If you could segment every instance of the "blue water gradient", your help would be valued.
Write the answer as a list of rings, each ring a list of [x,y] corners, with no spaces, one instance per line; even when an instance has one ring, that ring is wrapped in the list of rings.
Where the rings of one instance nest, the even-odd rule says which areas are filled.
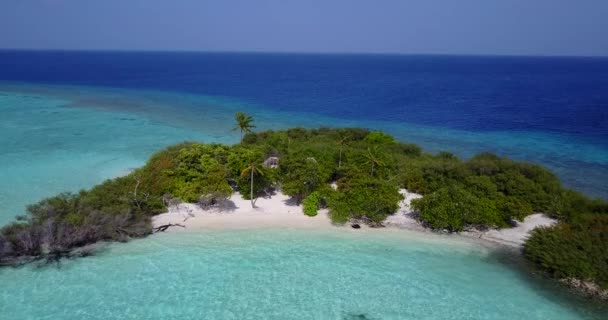
[[[606,128],[608,63],[601,59],[461,57],[344,56],[229,54],[0,51],[0,226],[24,211],[24,205],[63,191],[78,191],[142,165],[155,150],[185,140],[230,143],[238,142],[238,133],[232,131],[234,111],[251,112],[260,130],[304,126],[359,126],[388,131],[402,140],[421,144],[428,151],[448,150],[465,157],[485,150],[546,165],[557,173],[566,184],[593,196],[608,197],[608,136]],[[418,241],[404,233],[361,238],[356,234],[267,230],[155,236],[125,244],[111,244],[103,255],[61,263],[61,267],[0,269],[0,313],[3,319],[215,318],[230,319],[354,319],[361,315],[376,319],[600,319],[607,311],[583,302],[538,279],[530,279],[482,247],[434,237]]]
[[[113,244],[101,255],[40,268],[0,269],[0,308],[4,319],[295,319],[550,319],[601,319],[607,310],[590,304],[503,264],[490,249],[450,237],[426,236],[405,231],[368,233],[352,232],[347,229],[322,231],[284,230],[230,231],[208,231],[201,233],[161,234],[126,244]]]
[[[576,134],[608,143],[608,132],[604,125],[608,115],[608,58],[457,56],[347,55],[274,54],[138,52],[6,51],[0,51],[0,80],[44,83],[88,85],[191,93],[238,98],[276,110],[308,112],[341,118],[392,121],[475,131],[546,131]]]
[[[490,151],[520,159],[543,164],[558,174],[567,185],[592,195],[608,198],[608,147],[569,133],[529,131],[476,131],[365,119],[343,119],[301,111],[280,111],[232,97],[212,96],[153,90],[64,85],[49,85],[3,82],[0,86],[0,205],[0,224],[8,222],[17,214],[22,214],[25,205],[56,193],[87,188],[108,178],[123,174],[132,168],[142,165],[153,152],[171,144],[187,140],[230,143],[238,142],[237,132],[232,131],[234,111],[250,112],[256,119],[257,129],[277,129],[298,126],[354,126],[385,130],[402,140],[420,144],[428,151],[450,150],[466,158],[479,152]]]
[[[120,113],[126,118],[138,118],[139,122],[112,122],[112,134],[138,157],[129,163],[142,163],[152,150],[177,141],[204,137],[209,141],[234,141],[234,135],[229,130],[231,113],[242,110],[253,114],[260,128],[282,128],[295,125],[308,126],[360,126],[388,131],[403,140],[421,144],[428,151],[448,150],[466,158],[484,150],[545,165],[558,174],[566,185],[595,197],[608,198],[608,112],[608,58],[437,56],[271,54],[137,52],[0,51],[0,89],[5,93],[30,93],[42,99],[63,100],[63,106]],[[16,102],[14,98],[9,103],[16,103],[12,114],[3,113],[3,133],[21,125],[28,101]],[[85,144],[87,151],[96,149],[95,135],[105,136],[108,129],[93,122],[81,124],[87,127],[87,135],[94,135]],[[27,145],[29,132],[22,128],[7,134],[23,137],[22,145]],[[51,135],[48,145],[67,143]],[[14,153],[10,146],[1,144],[0,153]],[[71,139],[74,131],[67,127],[63,139]],[[65,184],[65,191],[87,185]],[[34,119],[39,125],[54,124]],[[84,119],[96,119],[97,115],[91,114]],[[8,108],[5,101],[0,107]]]

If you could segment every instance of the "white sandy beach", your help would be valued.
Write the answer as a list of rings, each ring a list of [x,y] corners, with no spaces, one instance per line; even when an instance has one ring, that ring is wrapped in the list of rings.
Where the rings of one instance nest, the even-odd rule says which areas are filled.
[[[227,208],[221,210],[217,208],[204,210],[195,204],[183,203],[169,208],[168,212],[153,217],[153,223],[155,227],[168,224],[179,224],[185,227],[169,227],[166,232],[178,232],[211,229],[232,229],[275,228],[313,229],[330,228],[345,228],[350,229],[350,224],[343,226],[337,226],[331,223],[327,210],[320,210],[317,216],[309,217],[303,214],[302,206],[293,204],[288,196],[278,192],[272,196],[264,198],[258,198],[255,203],[255,208],[251,207],[251,202],[242,198],[240,194],[235,193],[230,197]],[[530,231],[539,226],[548,226],[557,222],[541,214],[534,214],[527,217],[514,228],[498,230],[460,232],[460,235],[467,237],[514,247],[520,247],[528,236]],[[393,215],[388,217],[384,224],[390,228],[399,228],[423,232],[431,232],[414,219],[414,213],[410,207],[411,200],[422,196],[402,189],[401,192],[405,198],[400,204],[400,209]],[[361,225],[365,230],[370,228]],[[352,229],[354,233],[360,231]]]
[[[229,198],[230,207],[222,210],[215,208],[204,210],[195,204],[183,203],[179,205],[170,207],[168,213],[163,214],[153,217],[154,226],[169,224],[182,224],[189,230],[206,229],[244,229],[274,227],[297,228],[329,228],[334,227],[326,211],[322,209],[315,218],[304,215],[301,205],[290,204],[289,197],[277,191],[272,197],[264,198],[258,198],[255,202],[255,209],[251,205],[251,201],[243,199],[239,193],[235,193]],[[185,228],[173,227],[166,231],[179,232]]]
[[[499,230],[494,229],[486,231],[471,231],[461,232],[460,234],[467,237],[477,238],[501,244],[517,247],[522,246],[527,238],[529,237],[531,231],[538,227],[550,226],[556,224],[558,221],[540,213],[536,213],[526,217],[522,222],[517,221],[517,226],[512,228],[499,229]]]

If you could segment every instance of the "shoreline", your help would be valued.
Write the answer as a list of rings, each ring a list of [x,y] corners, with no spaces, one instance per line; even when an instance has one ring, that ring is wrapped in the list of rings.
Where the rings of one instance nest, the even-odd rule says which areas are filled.
[[[305,216],[301,205],[292,204],[289,197],[280,192],[264,198],[258,198],[255,203],[256,207],[252,209],[250,200],[243,199],[239,193],[234,192],[227,202],[228,206],[224,209],[213,208],[205,211],[196,204],[184,203],[169,207],[168,212],[152,217],[153,228],[168,224],[181,225],[168,228],[163,233],[195,233],[207,231],[241,231],[267,229],[325,231],[344,232],[354,234],[398,234],[422,241],[449,241],[450,244],[467,243],[481,246],[489,250],[507,252],[521,256],[523,245],[530,232],[536,228],[555,225],[558,221],[539,213],[530,214],[522,222],[517,221],[515,227],[502,229],[472,230],[455,233],[444,231],[436,231],[426,227],[415,218],[415,213],[410,207],[410,201],[423,196],[400,189],[405,198],[400,202],[398,211],[385,220],[382,227],[372,227],[360,222],[360,229],[351,228],[352,222],[340,225],[332,223],[327,209],[320,209],[315,217]],[[589,298],[596,298],[602,301],[608,301],[608,290],[604,290],[594,283],[570,278],[568,279],[557,279],[557,282],[576,293]]]
[[[537,227],[549,226],[558,222],[542,214],[534,214],[527,217],[515,227],[506,229],[481,231],[474,230],[450,234],[446,232],[437,232],[425,227],[415,217],[415,212],[409,207],[412,200],[423,196],[401,189],[400,193],[405,197],[400,203],[398,211],[384,220],[384,227],[373,228],[359,222],[361,229],[354,229],[350,227],[351,223],[340,225],[333,224],[326,209],[321,209],[315,217],[306,216],[303,212],[302,205],[296,205],[283,193],[277,192],[270,196],[256,199],[254,209],[251,205],[251,201],[243,199],[239,193],[233,193],[222,208],[213,208],[205,210],[195,204],[187,203],[182,203],[168,207],[168,212],[152,217],[152,223],[154,228],[165,225],[180,225],[167,228],[164,232],[198,232],[208,230],[242,230],[271,228],[317,230],[339,229],[362,233],[372,231],[385,232],[389,230],[405,230],[427,235],[447,235],[469,240],[479,244],[503,247],[520,250],[530,231]]]

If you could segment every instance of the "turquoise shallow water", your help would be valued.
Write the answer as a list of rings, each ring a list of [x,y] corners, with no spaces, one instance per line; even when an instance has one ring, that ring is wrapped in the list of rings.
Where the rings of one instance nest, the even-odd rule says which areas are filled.
[[[70,191],[77,191],[82,188],[87,188],[106,179],[126,173],[131,169],[142,165],[152,153],[168,145],[185,140],[224,141],[220,138],[207,136],[203,132],[177,127],[170,124],[132,113],[100,110],[74,107],[73,101],[56,96],[34,95],[26,93],[0,94],[0,151],[0,225],[10,221],[14,215],[23,213],[25,205],[59,192]]]
[[[162,234],[124,244],[112,244],[99,255],[39,268],[0,269],[0,311],[4,319],[433,319],[600,319],[604,310],[577,302],[573,297],[551,290],[540,280],[528,279],[521,273],[499,262],[490,249],[455,239],[406,232],[357,233],[346,230],[308,231],[286,230],[212,231],[200,233]]]

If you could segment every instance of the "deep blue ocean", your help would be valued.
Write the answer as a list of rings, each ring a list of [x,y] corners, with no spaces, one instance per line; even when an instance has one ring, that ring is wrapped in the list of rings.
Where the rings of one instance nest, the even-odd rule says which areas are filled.
[[[534,131],[572,134],[604,145],[608,145],[608,58],[577,58],[457,56],[341,55],[206,53],[99,52],[0,51],[0,80],[159,90],[241,98],[277,110],[309,112],[338,118],[383,120],[403,124],[416,124],[474,131]]]
[[[89,188],[107,178],[122,175],[143,164],[154,151],[184,140],[237,143],[239,134],[232,130],[236,110],[253,114],[257,130],[304,126],[358,126],[387,131],[399,139],[420,144],[427,152],[450,151],[466,158],[484,150],[548,166],[569,186],[592,196],[608,198],[608,58],[567,58],[444,56],[350,55],[22,51],[0,51],[0,226],[24,212],[25,205],[60,192]],[[605,319],[606,308],[577,297],[542,278],[524,272],[493,249],[457,237],[399,230],[366,233],[338,227],[314,232],[290,229],[194,232],[155,235],[125,244],[111,244],[93,257],[64,261],[55,266],[0,269],[0,313],[3,319],[398,319]]]

